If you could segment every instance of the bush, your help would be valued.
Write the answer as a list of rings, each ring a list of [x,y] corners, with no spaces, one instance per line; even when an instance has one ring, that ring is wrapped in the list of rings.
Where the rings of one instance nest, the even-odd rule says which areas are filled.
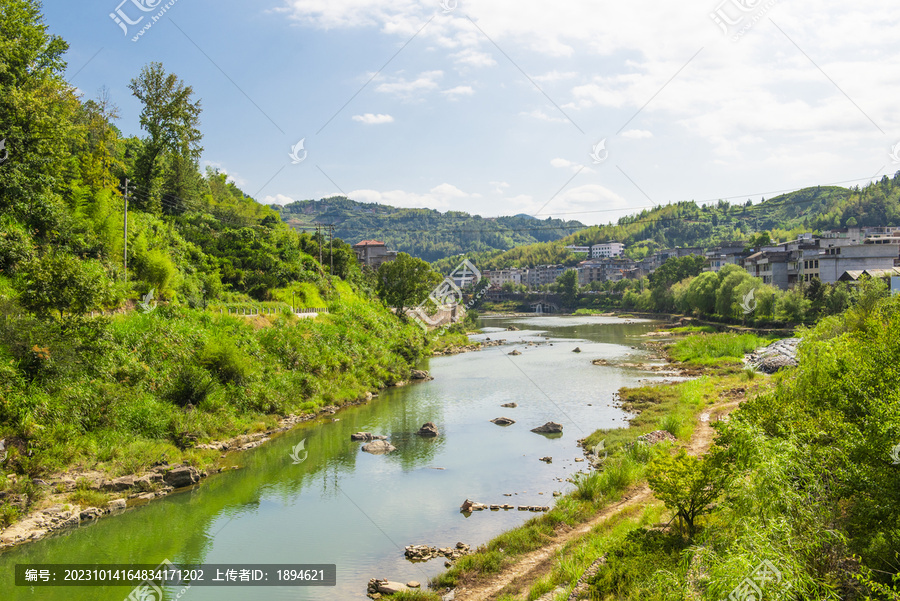
[[[251,368],[239,349],[230,342],[222,340],[213,340],[206,344],[199,357],[199,363],[213,374],[223,383],[241,386],[249,379]]]

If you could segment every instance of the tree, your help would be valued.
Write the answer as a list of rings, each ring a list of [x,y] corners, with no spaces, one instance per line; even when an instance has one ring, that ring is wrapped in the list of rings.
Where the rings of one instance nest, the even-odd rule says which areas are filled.
[[[396,308],[398,315],[405,319],[405,309],[417,305],[425,300],[429,294],[441,282],[441,276],[432,270],[429,264],[422,260],[411,256],[405,253],[399,253],[394,261],[385,262],[380,265],[377,272],[377,293],[385,304]]]
[[[674,300],[670,288],[673,284],[687,278],[699,275],[707,263],[702,255],[688,255],[683,257],[671,257],[650,275],[650,292],[654,307],[659,311],[672,311],[675,307]]]
[[[47,316],[53,311],[57,311],[61,317],[65,312],[80,315],[100,307],[112,297],[112,285],[102,265],[97,260],[80,260],[73,255],[60,252],[52,252],[34,261],[22,268],[19,286],[21,290],[20,302],[24,307],[41,316]]]
[[[649,466],[648,483],[653,492],[668,507],[674,510],[687,531],[688,537],[692,538],[696,531],[696,518],[711,511],[711,505],[724,489],[728,482],[729,478],[726,472],[717,466],[708,458],[699,458],[687,455],[683,448],[675,455],[663,455],[654,459]]]
[[[557,278],[557,283],[559,288],[559,292],[565,305],[570,307],[574,306],[578,291],[578,274],[577,270],[571,269],[566,271]]]
[[[138,192],[135,197],[137,205],[156,213],[162,211],[157,186],[161,159],[167,154],[174,155],[169,159],[174,162],[174,168],[181,173],[169,178],[169,183],[177,188],[192,185],[184,174],[184,162],[194,165],[202,150],[200,143],[202,135],[198,128],[201,109],[199,100],[192,101],[193,89],[182,82],[176,75],[166,73],[161,63],[153,62],[143,68],[139,76],[131,80],[129,89],[144,105],[140,119],[141,127],[148,133],[135,165],[135,181]]]

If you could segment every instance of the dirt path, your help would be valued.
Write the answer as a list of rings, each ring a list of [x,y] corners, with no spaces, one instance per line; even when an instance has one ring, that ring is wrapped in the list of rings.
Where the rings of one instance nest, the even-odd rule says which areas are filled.
[[[570,541],[582,537],[598,525],[625,508],[640,504],[654,497],[646,483],[627,491],[623,500],[605,508],[590,520],[570,530],[557,534],[550,543],[536,550],[521,556],[517,562],[490,578],[476,581],[456,589],[455,601],[492,601],[503,594],[515,594],[528,588],[531,584],[551,570],[558,551]],[[702,455],[710,449],[715,433],[712,423],[726,416],[737,407],[744,398],[743,389],[733,391],[728,401],[709,407],[700,415],[699,420],[687,449],[690,455]]]

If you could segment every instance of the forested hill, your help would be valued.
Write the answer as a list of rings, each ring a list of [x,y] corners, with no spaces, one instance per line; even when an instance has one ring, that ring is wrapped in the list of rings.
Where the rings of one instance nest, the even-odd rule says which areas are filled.
[[[280,213],[284,221],[296,229],[307,231],[317,222],[335,225],[335,235],[351,243],[366,239],[376,239],[385,242],[390,249],[405,252],[431,262],[464,253],[511,249],[517,246],[557,240],[585,227],[581,222],[550,219],[539,220],[524,214],[507,217],[487,218],[456,211],[441,212],[429,209],[408,209],[379,204],[363,203],[339,196],[316,201],[310,200],[299,201],[282,206],[272,205],[273,209]]]
[[[555,241],[521,246],[505,252],[489,252],[471,256],[482,270],[553,263],[573,264],[579,260],[562,247],[570,244],[587,245],[615,239],[626,244],[627,254],[633,258],[641,258],[658,250],[675,247],[708,247],[724,241],[752,241],[766,234],[773,240],[787,241],[800,233],[850,226],[881,226],[900,225],[900,171],[891,178],[886,177],[862,187],[845,188],[834,186],[811,187],[760,201],[734,204],[724,201],[702,205],[689,201],[661,206],[619,219],[615,224],[588,227]],[[444,262],[437,262],[436,267],[445,270]]]

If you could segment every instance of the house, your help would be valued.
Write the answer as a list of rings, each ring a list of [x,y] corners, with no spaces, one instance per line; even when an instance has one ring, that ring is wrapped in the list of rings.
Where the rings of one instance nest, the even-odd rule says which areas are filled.
[[[361,266],[377,269],[383,263],[395,260],[398,252],[387,250],[385,243],[377,240],[363,240],[352,247]]]
[[[623,243],[612,241],[596,244],[590,247],[590,251],[591,258],[609,258],[621,256],[624,250],[625,246]]]

